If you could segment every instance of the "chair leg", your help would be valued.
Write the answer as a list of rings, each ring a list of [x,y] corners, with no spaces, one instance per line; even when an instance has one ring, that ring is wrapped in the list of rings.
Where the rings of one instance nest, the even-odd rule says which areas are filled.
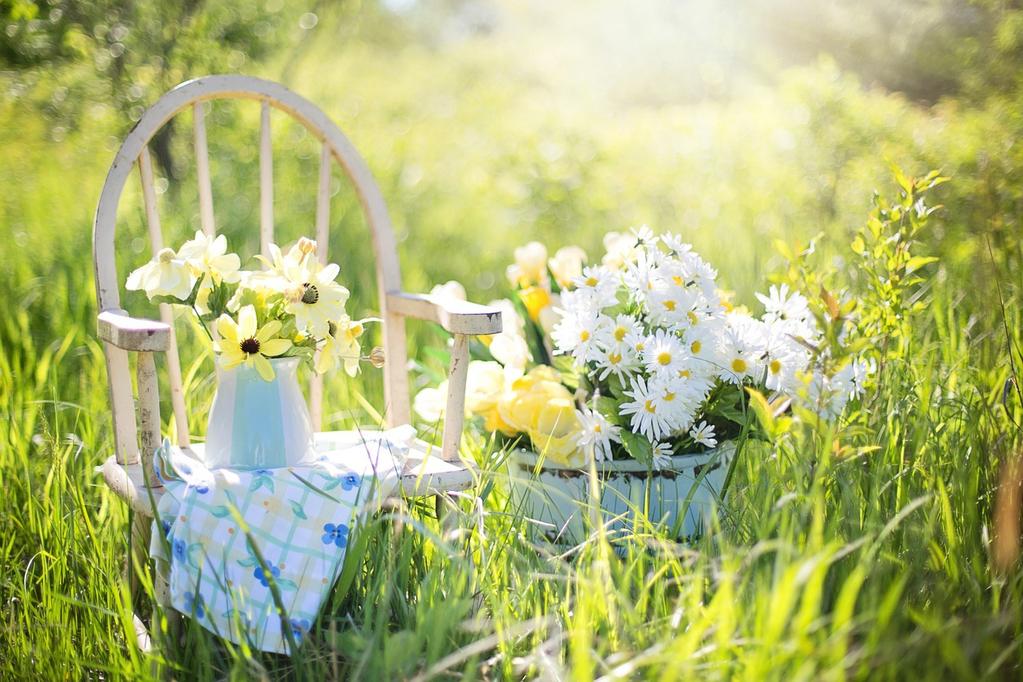
[[[169,581],[170,577],[170,563],[161,559],[155,559],[154,579],[155,601],[162,611],[166,622],[166,629],[162,634],[166,636],[167,640],[173,642],[179,642],[182,631],[182,616],[172,607]]]
[[[127,557],[126,572],[133,607],[133,611],[137,610],[137,605],[141,603],[144,594],[141,582],[135,570],[136,565],[145,566],[148,560],[148,554],[151,531],[151,519],[143,514],[133,513],[130,530],[131,536],[130,542],[131,550]]]

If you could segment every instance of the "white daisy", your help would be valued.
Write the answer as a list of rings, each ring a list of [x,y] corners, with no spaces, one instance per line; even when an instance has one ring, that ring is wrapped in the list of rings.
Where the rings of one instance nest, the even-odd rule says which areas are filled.
[[[647,246],[656,247],[657,239],[652,230],[645,224],[637,228],[633,228],[631,232],[639,246]]]
[[[668,233],[661,235],[660,239],[662,244],[667,248],[669,254],[674,258],[678,258],[692,251],[692,247],[690,244],[683,242],[680,236],[675,234]]]
[[[658,412],[662,413],[670,431],[675,431],[687,428],[692,422],[700,402],[695,394],[687,387],[687,380],[669,377],[659,377],[650,381],[649,388]]]
[[[761,376],[761,360],[764,352],[765,340],[764,324],[740,313],[730,313],[723,335],[723,350],[720,376],[723,380],[740,384],[746,377],[758,381]]]
[[[620,427],[608,421],[599,411],[583,406],[577,413],[580,429],[577,444],[587,455],[592,457],[597,461],[612,460],[612,442],[620,442]]]
[[[805,348],[793,340],[782,325],[769,325],[762,361],[765,369],[765,386],[770,390],[790,394],[794,392],[798,386],[796,373],[804,369],[809,359]]]
[[[682,370],[686,369],[689,358],[680,339],[671,332],[660,329],[646,337],[642,357],[648,372],[653,375],[660,375],[676,377]]]
[[[601,354],[600,347],[606,344],[610,331],[611,319],[604,315],[587,310],[572,310],[568,305],[568,311],[555,326],[551,335],[558,353],[569,354],[580,364],[599,358]]]
[[[671,468],[672,460],[671,461],[672,449],[671,444],[660,442],[654,442],[652,445],[652,468],[659,471]]]
[[[705,372],[712,366],[721,364],[721,342],[722,324],[705,323],[691,327],[685,332],[684,341],[686,352],[696,361],[694,365],[704,365],[700,369]]]
[[[705,421],[701,421],[699,424],[692,427],[689,432],[689,436],[697,443],[709,448],[715,447],[717,443],[715,436],[715,430],[714,426],[709,424]]]
[[[638,356],[627,344],[617,344],[601,350],[600,356],[594,361],[597,367],[598,379],[602,381],[612,374],[624,380],[639,370],[641,366]]]
[[[646,251],[640,251],[637,259],[627,265],[623,277],[623,283],[628,292],[630,300],[639,304],[646,305],[648,297],[657,285],[657,265],[650,257]]]
[[[699,299],[699,293],[677,286],[666,286],[655,288],[648,293],[646,303],[648,309],[655,324],[684,330],[697,323],[699,319],[694,311]]]
[[[653,441],[661,438],[669,433],[671,429],[666,412],[658,406],[657,397],[642,377],[633,378],[631,389],[623,391],[632,401],[620,403],[620,411],[622,415],[631,415],[630,428],[634,433],[638,433]]]
[[[588,266],[583,270],[581,275],[573,280],[576,294],[581,297],[586,296],[591,297],[593,305],[599,308],[614,306],[618,303],[617,293],[620,282],[620,276],[615,272],[604,266]]]
[[[762,320],[768,323],[772,323],[777,321],[792,322],[802,326],[813,326],[813,317],[806,298],[797,292],[789,293],[788,284],[782,284],[780,288],[774,285],[770,286],[768,296],[758,293],[754,294],[766,308]]]

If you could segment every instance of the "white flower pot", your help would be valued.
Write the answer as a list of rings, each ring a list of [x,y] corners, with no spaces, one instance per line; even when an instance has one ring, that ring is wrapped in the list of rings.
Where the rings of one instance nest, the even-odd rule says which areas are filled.
[[[296,464],[308,455],[314,446],[310,415],[297,379],[298,357],[270,359],[275,375],[272,381],[264,381],[254,368],[242,365],[229,369],[218,368],[218,385],[210,412],[203,457],[204,463],[211,468],[227,467],[238,468],[273,468]]]
[[[633,529],[637,512],[675,539],[693,538],[701,534],[709,521],[712,508],[720,505],[720,494],[735,451],[734,443],[729,442],[704,453],[674,455],[669,467],[659,471],[648,471],[645,465],[633,459],[596,463],[599,494],[595,499],[591,494],[591,478],[587,469],[580,470],[545,460],[537,470],[538,454],[517,448],[509,456],[509,469],[515,510],[521,509],[533,530],[534,538],[544,537],[557,543],[579,544],[594,530],[590,520],[594,506],[599,507],[599,520],[612,533]]]

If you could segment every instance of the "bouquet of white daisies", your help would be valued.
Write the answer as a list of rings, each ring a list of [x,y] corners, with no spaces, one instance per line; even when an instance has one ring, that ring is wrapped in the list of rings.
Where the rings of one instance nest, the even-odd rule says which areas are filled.
[[[758,319],[724,301],[716,285],[716,271],[675,234],[654,236],[648,228],[625,234],[610,234],[604,243],[608,250],[601,264],[586,267],[570,289],[561,293],[560,319],[551,332],[556,354],[570,355],[578,375],[577,444],[583,453],[598,460],[629,456],[661,468],[670,455],[713,447],[722,439],[735,436],[752,423],[746,388],[770,395],[775,406],[797,399],[817,413],[831,418],[841,413],[849,399],[859,395],[871,366],[856,358],[829,374],[822,359],[821,332],[804,295],[773,286],[768,295],[756,294],[766,310]]]
[[[535,241],[515,250],[515,262],[506,273],[516,295],[490,304],[502,308],[503,332],[492,337],[481,337],[468,368],[466,412],[481,419],[484,431],[529,444],[535,451],[562,465],[583,466],[589,461],[634,458],[658,469],[667,465],[672,454],[699,452],[758,427],[750,401],[757,407],[779,411],[795,406],[825,419],[842,414],[847,402],[861,393],[871,365],[822,332],[848,329],[840,313],[819,321],[805,296],[782,285],[757,296],[766,311],[758,318],[724,300],[716,284],[716,271],[675,234],[656,236],[646,227],[629,233],[608,233],[604,240],[606,251],[599,264],[587,265],[586,253],[577,246],[565,247],[550,257],[545,246]],[[446,394],[444,385],[418,391],[415,410],[427,422],[441,418]],[[454,281],[432,291],[435,296],[464,298],[464,289]]]

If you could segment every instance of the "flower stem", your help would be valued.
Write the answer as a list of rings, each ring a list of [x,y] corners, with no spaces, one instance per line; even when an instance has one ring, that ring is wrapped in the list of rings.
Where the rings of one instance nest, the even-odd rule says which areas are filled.
[[[209,329],[203,321],[201,316],[199,312],[196,308],[194,302],[191,306],[192,310],[199,322],[201,327],[211,342],[214,343],[215,341]]]

